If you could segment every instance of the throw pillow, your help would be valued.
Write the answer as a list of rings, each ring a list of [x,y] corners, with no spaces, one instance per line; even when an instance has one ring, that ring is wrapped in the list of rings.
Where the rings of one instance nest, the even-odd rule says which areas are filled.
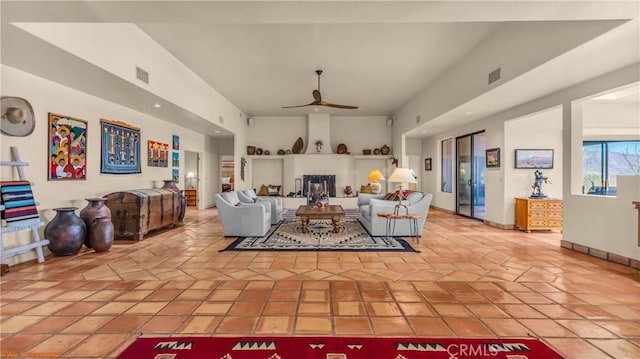
[[[280,187],[282,186],[270,185],[268,187],[268,195],[271,196],[277,196],[279,195]]]
[[[361,188],[360,193],[369,194],[371,194],[371,187],[368,185],[361,185]]]
[[[383,200],[394,201],[398,200],[398,194],[395,192],[390,192],[392,193],[388,193],[382,198]]]
[[[266,185],[261,185],[260,191],[258,193],[259,196],[268,196],[269,194],[268,186]]]
[[[31,186],[29,181],[2,181],[0,184],[0,190],[2,203],[5,207],[1,214],[1,218],[6,220],[8,226],[12,226],[19,225],[21,221],[32,219],[39,219],[39,217],[34,198],[32,193]]]

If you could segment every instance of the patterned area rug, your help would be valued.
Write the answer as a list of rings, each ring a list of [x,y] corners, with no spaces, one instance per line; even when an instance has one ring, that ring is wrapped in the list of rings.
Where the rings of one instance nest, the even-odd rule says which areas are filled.
[[[198,359],[205,358],[238,359],[253,359],[257,358],[282,359],[320,358],[325,359],[371,359],[378,358],[401,359],[451,359],[456,358],[527,359],[563,359],[560,355],[538,339],[502,338],[482,338],[476,339],[454,338],[366,338],[344,337],[174,337],[166,338],[139,338],[120,355],[117,359],[137,359],[144,358],[167,359]]]
[[[372,237],[357,219],[357,211],[347,211],[340,223],[340,232],[334,234],[332,220],[313,220],[309,222],[307,234],[301,232],[301,220],[295,216],[295,211],[287,210],[282,221],[272,227],[264,237],[240,237],[222,251],[263,250],[286,251],[408,251],[417,252],[404,240],[398,237],[391,238],[385,237]]]

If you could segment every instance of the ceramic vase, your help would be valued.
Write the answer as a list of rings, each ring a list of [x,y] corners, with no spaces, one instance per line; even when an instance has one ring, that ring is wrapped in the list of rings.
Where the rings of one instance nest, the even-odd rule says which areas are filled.
[[[106,205],[107,198],[88,198],[86,199],[89,203],[81,210],[79,216],[84,222],[86,226],[87,230],[89,230],[96,217],[111,217],[111,213],[110,209]],[[84,243],[87,247],[91,248],[91,244],[89,240],[89,234]]]
[[[114,238],[114,227],[110,216],[96,216],[93,220],[88,230],[87,237],[91,247],[97,252],[104,252],[109,250],[113,244]]]
[[[179,188],[174,180],[163,180],[164,182],[163,189],[167,189],[175,192],[178,194],[179,200],[178,218],[179,222],[183,221],[186,211],[186,198],[182,192]]]
[[[77,254],[82,247],[86,237],[87,232],[85,222],[75,214],[76,207],[53,208],[56,214],[52,221],[47,224],[44,231],[45,238],[49,240],[48,248],[55,256],[65,256]]]

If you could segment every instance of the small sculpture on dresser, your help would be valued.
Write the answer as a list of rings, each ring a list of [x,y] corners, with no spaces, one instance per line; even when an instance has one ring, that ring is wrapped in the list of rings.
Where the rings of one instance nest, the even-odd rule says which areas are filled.
[[[542,172],[538,170],[537,169],[534,173],[535,177],[535,181],[533,187],[532,185],[533,190],[532,195],[531,193],[530,198],[547,198],[548,196],[543,193],[541,188],[543,183],[547,183],[551,184],[551,183],[548,179],[548,177],[543,176]]]

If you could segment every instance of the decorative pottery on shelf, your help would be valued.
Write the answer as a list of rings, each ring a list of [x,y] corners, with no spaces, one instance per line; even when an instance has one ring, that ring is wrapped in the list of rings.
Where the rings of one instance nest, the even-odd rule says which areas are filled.
[[[269,150],[265,150],[264,153],[264,155],[270,155],[270,151]]]
[[[247,154],[250,155],[254,155],[256,151],[256,147],[254,146],[247,146]]]
[[[163,180],[164,182],[163,189],[167,189],[173,191],[177,193],[179,198],[180,206],[178,213],[178,221],[181,222],[183,221],[186,211],[186,198],[174,180]]]
[[[373,150],[373,154],[376,155],[380,155],[380,149],[377,148]]]
[[[86,207],[85,207],[80,211],[79,216],[84,222],[87,229],[89,229],[93,222],[96,217],[106,217],[111,218],[111,212],[109,208],[106,204],[107,198],[86,198],[85,200],[89,202]],[[87,247],[91,248],[91,245],[88,234],[84,242]]]
[[[383,145],[380,149],[381,154],[384,155],[388,155],[390,152],[390,147],[385,144],[386,145]]]
[[[347,185],[348,186],[345,186],[344,190],[344,194],[348,197],[352,195],[353,195],[353,190],[351,186]]]
[[[335,151],[339,154],[345,154],[347,151],[347,146],[344,144],[342,143],[337,146],[337,151]]]
[[[257,148],[256,150],[256,154],[258,155],[262,155],[263,153],[263,149],[261,148]]]
[[[280,148],[277,152],[278,155],[285,155],[285,150],[281,149]]]
[[[88,227],[87,237],[91,247],[97,252],[104,252],[109,250],[113,244],[114,238],[114,227],[110,216],[99,216],[94,218],[89,228]]]
[[[66,256],[78,254],[84,243],[87,233],[86,226],[83,220],[75,214],[76,207],[62,207],[52,209],[56,212],[56,216],[46,226],[44,230],[45,238],[49,240],[48,249],[56,256]]]
[[[304,143],[301,137],[299,137],[294,144],[292,148],[292,152],[295,154],[299,154],[302,150],[304,145]]]
[[[372,150],[370,149],[363,149],[363,155],[371,155]]]

